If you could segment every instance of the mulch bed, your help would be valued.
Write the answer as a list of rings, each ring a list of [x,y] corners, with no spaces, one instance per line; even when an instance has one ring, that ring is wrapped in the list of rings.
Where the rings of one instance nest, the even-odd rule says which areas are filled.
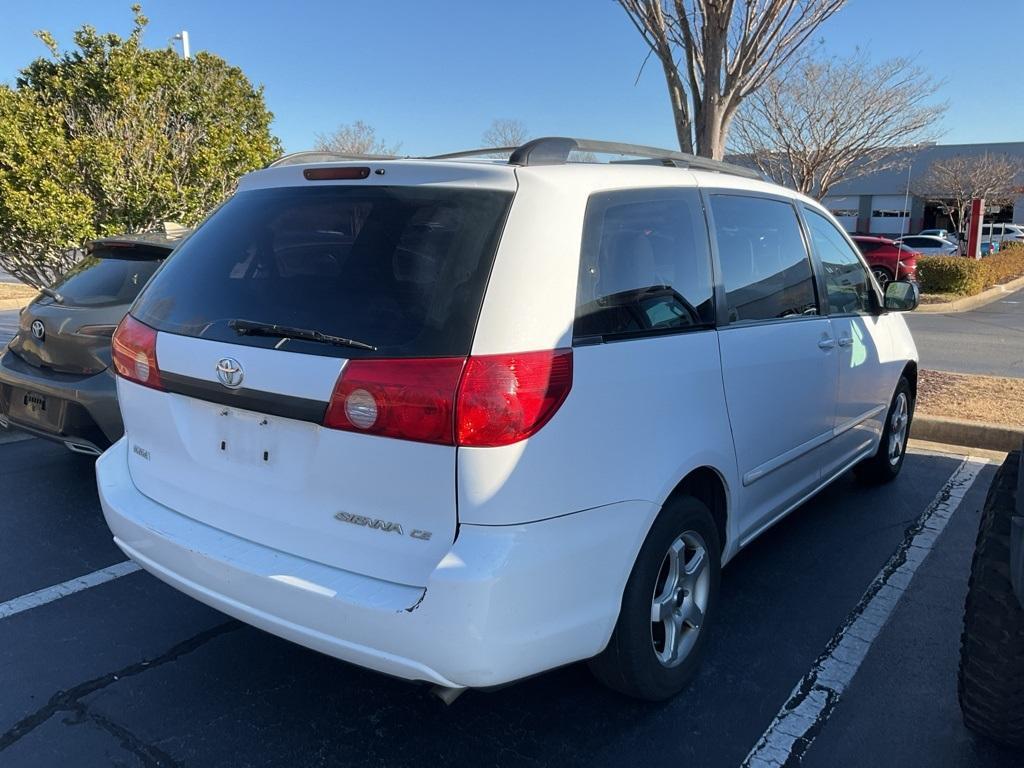
[[[919,389],[916,409],[917,413],[940,417],[992,423],[1015,427],[1024,427],[1024,378],[1010,378],[970,375],[924,370],[919,371]]]

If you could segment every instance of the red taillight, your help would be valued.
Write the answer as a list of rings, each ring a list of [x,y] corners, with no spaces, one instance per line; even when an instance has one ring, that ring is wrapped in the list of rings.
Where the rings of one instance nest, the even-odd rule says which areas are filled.
[[[456,439],[460,446],[492,447],[511,444],[531,436],[547,423],[567,397],[572,385],[572,354],[570,349],[503,355],[469,357],[459,389],[457,411]]]
[[[572,384],[572,360],[571,349],[539,352],[460,358],[376,360],[350,360],[335,386],[323,423],[326,427],[401,439],[449,445],[491,447],[511,444],[533,435],[550,420],[567,396]]]
[[[435,359],[373,360],[352,360],[347,363],[331,397],[324,422],[327,427],[409,440],[452,445],[454,438],[455,399],[460,375],[465,363],[465,358],[439,358]]]
[[[117,374],[127,379],[151,388],[162,389],[162,384],[156,354],[157,331],[135,319],[130,315],[126,315],[118,326],[112,338],[112,357]]]

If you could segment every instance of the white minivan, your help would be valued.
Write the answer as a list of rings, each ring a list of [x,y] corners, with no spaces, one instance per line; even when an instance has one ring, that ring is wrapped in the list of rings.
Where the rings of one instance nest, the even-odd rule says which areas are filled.
[[[246,175],[232,198],[212,215],[155,275],[116,332],[113,350],[126,435],[96,462],[101,504],[117,545],[148,572],[206,604],[274,634],[358,665],[451,689],[495,686],[586,658],[603,682],[632,696],[661,700],[679,691],[695,671],[717,606],[720,567],[763,531],[851,467],[866,481],[891,481],[901,469],[916,393],[916,349],[900,312],[917,306],[917,286],[894,281],[882,294],[857,249],[822,205],[737,167],[664,150],[551,137],[516,147],[507,162],[478,156],[284,164]],[[577,151],[637,157],[612,163],[568,162]]]

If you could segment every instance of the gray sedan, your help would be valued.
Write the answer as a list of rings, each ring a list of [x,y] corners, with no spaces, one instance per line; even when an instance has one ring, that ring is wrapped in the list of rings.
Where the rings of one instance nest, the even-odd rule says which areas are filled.
[[[124,433],[111,366],[111,335],[144,285],[181,239],[159,234],[119,236],[97,240],[87,245],[87,255],[53,286],[44,290],[20,313],[17,333],[0,358],[0,427],[17,429],[61,443],[74,452],[96,456]]]

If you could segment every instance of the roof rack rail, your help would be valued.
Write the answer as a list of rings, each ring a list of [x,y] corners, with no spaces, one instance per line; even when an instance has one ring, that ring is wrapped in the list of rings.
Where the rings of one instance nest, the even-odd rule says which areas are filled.
[[[447,159],[454,159],[467,157],[508,154],[514,153],[519,148],[516,146],[507,146],[503,147],[486,147],[428,156],[424,159],[436,160]]]
[[[763,181],[763,175],[756,170],[740,165],[661,148],[624,143],[565,137],[541,137],[527,142],[519,146],[485,147],[429,156],[417,159],[440,160],[509,154],[508,163],[512,165],[529,166],[566,164],[573,152],[617,155],[637,158],[636,162],[655,162],[666,166],[718,172]],[[325,150],[309,150],[286,154],[269,164],[267,168],[299,164],[350,161],[374,161],[400,159],[400,156],[342,153]]]
[[[760,180],[764,177],[757,171],[740,165],[661,148],[623,143],[563,137],[543,137],[530,141],[515,149],[509,159],[509,164],[524,166],[562,164],[568,162],[569,155],[574,151],[628,156],[657,161],[669,166],[725,173]]]
[[[330,162],[361,160],[371,161],[376,160],[389,160],[399,158],[394,155],[380,155],[349,153],[344,153],[327,150],[304,150],[283,155],[267,165],[266,168],[294,165],[307,163]]]

